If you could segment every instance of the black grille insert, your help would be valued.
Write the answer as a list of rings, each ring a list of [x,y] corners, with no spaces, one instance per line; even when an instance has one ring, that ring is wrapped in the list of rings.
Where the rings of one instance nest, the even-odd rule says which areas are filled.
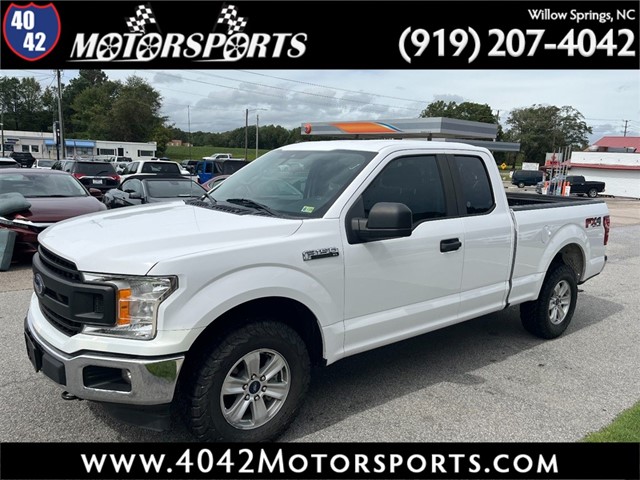
[[[38,253],[34,256],[32,262],[34,274],[40,277],[38,282],[43,287],[40,291],[36,290],[41,310],[46,319],[56,328],[63,333],[70,336],[80,333],[85,324],[94,325],[106,325],[110,326],[115,324],[115,289],[112,285],[84,282],[81,274],[74,263],[55,254],[41,246]]]
[[[63,317],[57,314],[48,308],[40,302],[40,307],[43,314],[49,321],[52,325],[65,334],[71,336],[81,332],[82,328],[82,324],[78,322],[73,321]]]
[[[75,264],[57,255],[41,246],[39,248],[40,258],[45,265],[47,267],[59,275],[71,281],[81,281],[81,276]]]

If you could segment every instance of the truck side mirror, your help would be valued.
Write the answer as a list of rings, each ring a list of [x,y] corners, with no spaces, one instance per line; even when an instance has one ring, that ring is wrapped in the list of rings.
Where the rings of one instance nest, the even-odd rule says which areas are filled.
[[[411,235],[412,231],[412,212],[409,207],[401,203],[385,202],[378,202],[371,209],[368,218],[354,218],[352,221],[352,229],[357,238],[364,242],[394,238],[407,237]]]

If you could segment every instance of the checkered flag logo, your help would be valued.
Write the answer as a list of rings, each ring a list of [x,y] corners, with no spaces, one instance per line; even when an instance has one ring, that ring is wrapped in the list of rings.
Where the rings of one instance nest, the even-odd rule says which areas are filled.
[[[247,24],[247,18],[239,16],[237,8],[233,5],[228,5],[223,7],[218,17],[217,24],[226,24],[228,27],[228,34],[230,35],[243,32]]]
[[[146,33],[146,25],[151,24],[155,24],[157,23],[154,15],[149,4],[145,5],[139,5],[136,10],[136,14],[134,17],[130,17],[126,19],[126,23],[131,33]]]

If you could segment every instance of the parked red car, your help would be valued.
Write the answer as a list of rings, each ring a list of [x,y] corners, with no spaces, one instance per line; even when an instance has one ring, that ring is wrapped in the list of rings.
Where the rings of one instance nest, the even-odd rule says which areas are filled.
[[[0,218],[0,228],[11,229],[17,233],[13,257],[36,253],[38,244],[37,239],[38,234],[47,227],[57,222],[80,215],[106,210],[106,206],[92,195],[100,195],[101,191],[92,189],[91,193],[75,178],[70,173],[46,169],[34,169],[12,168],[0,170],[0,194],[11,193],[20,193],[30,205],[26,209],[5,213]],[[0,203],[0,211],[5,212],[6,208]]]
[[[214,177],[202,184],[203,187],[208,191],[222,183],[227,178],[231,175],[219,175],[215,177]]]

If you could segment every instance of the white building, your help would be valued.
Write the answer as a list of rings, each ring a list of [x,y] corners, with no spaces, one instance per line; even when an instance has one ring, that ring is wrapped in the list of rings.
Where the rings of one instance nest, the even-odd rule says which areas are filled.
[[[605,189],[604,194],[619,197],[640,198],[640,137],[604,137],[597,142],[588,151],[580,152],[572,152],[570,175],[583,175],[586,180],[605,181]]]
[[[640,153],[618,153],[596,152],[572,152],[570,175],[583,175],[586,180],[605,181],[605,189],[604,194],[619,197],[640,198]]]
[[[156,156],[157,142],[130,142],[95,140],[82,140],[70,138],[65,138],[66,151],[63,155],[60,151],[60,158],[67,157],[105,155],[130,157],[134,160],[140,160],[149,159]],[[36,132],[3,130],[4,143],[3,148],[4,156],[9,156],[12,151],[23,152],[30,152],[36,159],[56,159],[58,155],[52,132]]]

